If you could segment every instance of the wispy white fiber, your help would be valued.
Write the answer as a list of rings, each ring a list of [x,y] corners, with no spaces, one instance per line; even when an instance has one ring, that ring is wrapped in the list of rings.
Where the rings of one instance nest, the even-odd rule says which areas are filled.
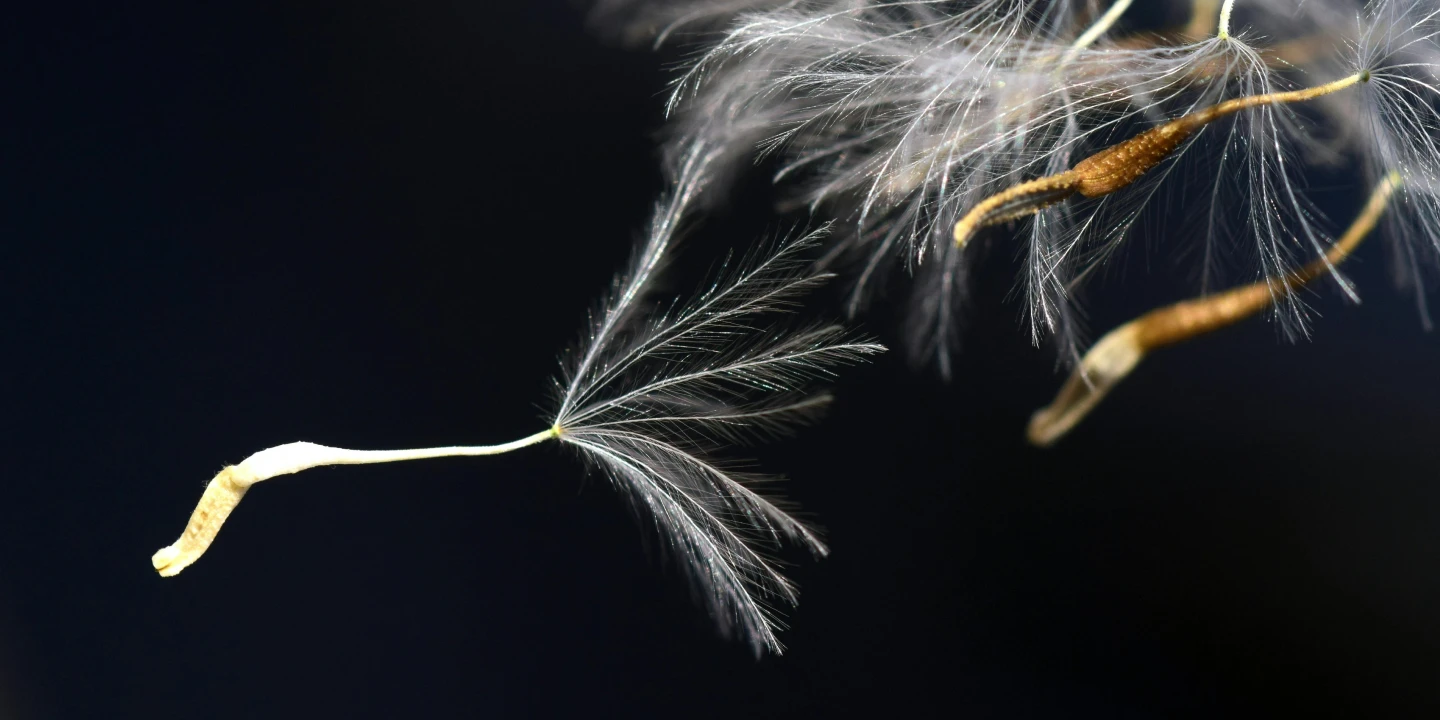
[[[830,398],[805,392],[813,380],[829,378],[834,367],[857,362],[884,349],[832,325],[797,326],[789,319],[802,295],[826,278],[806,271],[805,252],[816,244],[816,234],[782,243],[771,252],[752,253],[689,302],[656,309],[645,304],[645,292],[673,232],[671,213],[696,186],[694,174],[682,172],[674,194],[661,204],[657,219],[630,272],[618,279],[612,297],[597,315],[580,349],[567,360],[558,387],[559,405],[554,422],[560,438],[607,472],[617,486],[648,517],[697,582],[698,589],[722,627],[735,630],[757,649],[779,650],[773,605],[795,603],[795,590],[766,554],[782,541],[800,543],[819,556],[828,551],[815,533],[755,488],[768,480],[709,457],[718,446],[786,431],[814,415]]]
[[[985,196],[1026,179],[1059,170],[1088,152],[1135,132],[1140,123],[1189,109],[1227,83],[1194,87],[1199,71],[1236,72],[1234,43],[1209,42],[1128,50],[1096,36],[1079,39],[1089,3],[1045,0],[988,0],[984,2],[871,2],[854,9],[807,4],[740,16],[726,36],[707,50],[680,81],[670,103],[682,128],[680,142],[707,142],[718,136],[736,137],[735,127],[769,128],[759,149],[786,155],[778,180],[818,213],[844,221],[839,250],[864,257],[855,277],[854,310],[896,259],[915,270],[930,262],[944,262],[953,269],[964,263],[943,251],[954,221]],[[1030,240],[1027,294],[1036,332],[1067,334],[1070,320],[1065,284],[1082,261],[1069,208],[1061,206],[1037,219]],[[927,335],[915,343],[943,353],[949,343],[936,343],[954,310],[926,299],[915,306],[924,315],[911,325]],[[959,287],[963,281],[950,279],[941,287]]]
[[[1378,179],[1393,171],[1400,176],[1392,211],[1382,220],[1392,241],[1392,260],[1398,282],[1413,289],[1425,324],[1431,324],[1423,294],[1427,274],[1433,274],[1440,251],[1440,39],[1440,2],[1413,0],[1385,0],[1367,4],[1355,45],[1359,64],[1370,76],[1362,91],[1358,115],[1363,124],[1358,134],[1368,176]]]
[[[1369,163],[1376,179],[1395,165],[1414,175],[1436,165],[1432,121],[1434,0],[1239,0],[1207,3],[1172,0],[1142,6],[1149,11],[1168,6],[1174,19],[1209,11],[1209,36],[1185,36],[1205,21],[1165,34],[1126,31],[1127,3],[1068,0],[872,0],[864,3],[793,2],[734,15],[724,33],[707,39],[671,94],[674,146],[743,144],[761,156],[779,156],[777,183],[794,203],[837,225],[826,264],[853,257],[851,311],[858,311],[896,265],[917,277],[909,324],[912,348],[937,356],[943,372],[957,337],[957,307],[975,260],[946,250],[955,221],[986,197],[1028,180],[1061,172],[1087,156],[1168,121],[1227,100],[1302,89],[1367,71],[1380,81],[1305,103],[1258,105],[1208,125],[1134,185],[1095,201],[1068,199],[978,239],[984,244],[1023,251],[1027,260],[1020,286],[1036,342],[1049,338],[1071,359],[1084,340],[1074,297],[1157,206],[1179,209],[1185,225],[1174,241],[1200,241],[1197,273],[1206,292],[1237,272],[1244,281],[1283,277],[1328,249],[1335,222],[1311,203],[1304,181],[1309,167]],[[1300,293],[1276,293],[1275,318],[1292,337],[1307,333],[1307,312]],[[1426,220],[1429,183],[1406,184],[1415,211],[1394,216]],[[1417,245],[1399,239],[1409,280],[1419,280]],[[724,163],[741,166],[749,156],[737,150]],[[1340,288],[1355,297],[1349,282],[1335,272]]]
[[[590,23],[605,35],[616,38],[627,44],[652,43],[660,46],[673,35],[702,33],[720,28],[740,13],[786,6],[795,4],[795,0],[595,0],[590,13]]]
[[[175,576],[200,558],[249,489],[258,482],[324,465],[381,463],[443,457],[495,455],[556,440],[577,450],[589,463],[603,470],[686,570],[721,628],[739,635],[758,652],[780,652],[778,607],[796,603],[796,590],[768,554],[784,543],[800,544],[817,556],[828,552],[815,532],[759,489],[776,478],[740,471],[744,465],[714,457],[727,446],[784,433],[820,412],[831,396],[810,391],[813,381],[829,379],[837,367],[857,363],[885,349],[834,326],[794,322],[802,294],[829,278],[815,272],[807,257],[821,233],[783,241],[749,253],[692,300],[657,304],[651,288],[724,149],[694,142],[672,157],[671,187],[659,204],[628,272],[620,275],[577,349],[565,357],[557,385],[555,409],[550,428],[510,443],[382,451],[354,450],[298,441],[261,451],[221,471],[209,484],[180,539],[151,556],[161,576]]]

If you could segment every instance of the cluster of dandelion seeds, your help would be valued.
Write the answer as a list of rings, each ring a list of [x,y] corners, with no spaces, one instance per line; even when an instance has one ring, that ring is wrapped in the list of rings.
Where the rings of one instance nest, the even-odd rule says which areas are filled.
[[[851,268],[851,313],[861,312],[896,268],[913,277],[908,333],[913,354],[933,358],[944,376],[950,375],[977,244],[1011,249],[1027,258],[1017,285],[1034,343],[1050,342],[1085,385],[1087,334],[1079,295],[1146,225],[1140,219],[1179,208],[1187,222],[1150,241],[1195,263],[1202,298],[1221,298],[1234,277],[1264,290],[1263,304],[1285,336],[1306,337],[1312,315],[1298,287],[1328,278],[1351,300],[1360,296],[1338,267],[1350,252],[1335,253],[1339,223],[1312,203],[1304,180],[1313,169],[1358,169],[1355,197],[1383,190],[1387,210],[1376,215],[1403,284],[1414,288],[1423,311],[1424,269],[1436,265],[1440,220],[1436,180],[1440,165],[1436,109],[1440,96],[1440,4],[1430,0],[1162,0],[1140,4],[1127,0],[798,0],[780,3],[714,3],[704,15],[705,31],[688,34],[694,58],[676,81],[671,98],[672,154],[690,146],[731,147],[726,163],[773,159],[780,207],[794,206],[835,227],[823,264]],[[1151,17],[1169,17],[1169,26],[1137,27],[1126,22],[1142,5]],[[684,3],[630,0],[626,5],[659,13]],[[1203,323],[1190,328],[1196,335],[1219,327]]]
[[[816,243],[816,234],[780,241],[748,255],[693,300],[656,310],[650,290],[670,253],[716,156],[698,148],[677,159],[672,190],[659,203],[629,272],[619,276],[581,344],[564,362],[550,428],[502,445],[385,451],[352,450],[299,442],[263,450],[224,470],[210,483],[179,540],[154,554],[153,565],[164,577],[177,574],[200,558],[250,487],[260,481],[322,465],[378,463],[439,457],[493,455],[553,440],[576,449],[587,462],[602,469],[664,540],[663,545],[689,572],[699,593],[723,630],[733,631],[759,651],[779,651],[777,605],[796,603],[796,591],[769,555],[783,543],[799,544],[820,557],[828,552],[817,534],[758,488],[775,479],[739,472],[715,453],[736,441],[781,433],[814,416],[831,398],[809,390],[812,381],[827,379],[836,367],[858,362],[885,349],[832,325],[798,325],[793,319],[800,296],[826,279],[799,258]]]
[[[1431,0],[595,0],[592,21],[612,37],[688,46],[689,60],[671,88],[665,159],[669,182],[629,268],[593,316],[580,345],[563,359],[548,428],[504,445],[361,452],[300,442],[264,450],[220,472],[207,488],[182,537],[152,558],[161,575],[174,575],[197,560],[253,483],[317,466],[503,453],[551,441],[565,444],[610,478],[690,576],[715,619],[760,651],[779,651],[777,610],[797,598],[771,553],[784,543],[827,552],[815,532],[758,489],[766,482],[719,458],[725,446],[775,436],[812,417],[830,399],[810,386],[883,349],[836,326],[795,322],[801,296],[839,269],[849,278],[849,313],[863,313],[896,274],[912,279],[906,332],[912,352],[951,376],[963,333],[964,302],[983,247],[1024,258],[1016,286],[1033,344],[1050,344],[1070,377],[1027,430],[1032,443],[1048,446],[1071,430],[1150,353],[1266,312],[1289,338],[1307,336],[1311,316],[1302,291],[1324,281],[1359,299],[1340,266],[1373,234],[1388,244],[1400,282],[1414,290],[1424,322],[1423,282],[1440,257],[1440,4]],[[823,231],[745,249],[693,300],[655,303],[653,285],[682,233],[757,162],[773,167],[778,209],[805,213]],[[1089,343],[1080,298],[1161,213],[1187,220],[1145,241],[1197,263],[1198,297],[1150,311]],[[1304,180],[1315,167],[1348,172],[1359,209],[1350,219],[1329,216],[1312,203]],[[1145,28],[1129,22],[1140,8],[1169,24]]]

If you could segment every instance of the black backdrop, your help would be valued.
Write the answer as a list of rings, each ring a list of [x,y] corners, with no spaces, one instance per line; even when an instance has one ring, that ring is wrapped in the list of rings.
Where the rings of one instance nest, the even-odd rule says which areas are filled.
[[[993,246],[974,298],[955,383],[910,370],[898,353],[843,376],[834,413],[795,439],[756,451],[764,468],[788,472],[786,492],[826,527],[835,554],[823,563],[791,556],[803,598],[782,638],[789,652],[757,662],[743,645],[720,638],[607,482],[550,446],[494,458],[320,470],[262,485],[241,507],[204,561],[174,580],[155,577],[147,557],[176,536],[212,472],[261,448],[298,439],[365,448],[501,442],[539,430],[554,360],[627,252],[660,183],[654,148],[668,58],[606,47],[585,33],[579,10],[556,2],[442,2],[12,7],[0,33],[0,324],[6,341],[0,387],[0,718],[202,717],[800,716],[898,711],[985,717],[1148,717],[1230,714],[1394,715],[1440,709],[1440,486],[1436,476],[1440,348],[1388,280],[1381,246],[1365,247],[1351,268],[1367,299],[1356,307],[1323,290],[1315,339],[1292,346],[1261,320],[1154,358],[1069,440],[1044,453],[1022,443],[1024,421],[1059,385],[1049,352],[1030,348],[1009,298],[1014,253]],[[1184,257],[1157,226],[1090,299],[1097,329],[1180,294]],[[772,230],[757,183],[689,243],[673,288],[689,288],[722,251]],[[1318,178],[1317,193],[1342,217],[1356,193]],[[864,327],[894,342],[894,319],[880,311]]]

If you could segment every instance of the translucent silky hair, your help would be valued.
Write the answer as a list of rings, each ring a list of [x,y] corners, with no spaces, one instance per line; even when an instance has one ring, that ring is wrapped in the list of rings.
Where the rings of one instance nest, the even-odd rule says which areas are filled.
[[[1024,254],[1024,275],[1016,280],[1034,343],[1050,342],[1082,387],[1093,385],[1085,359],[1089,342],[1076,297],[1138,232],[1138,221],[1159,207],[1188,221],[1159,240],[1194,263],[1202,298],[1219,297],[1237,282],[1265,289],[1262,305],[1285,337],[1302,338],[1310,333],[1311,314],[1299,287],[1327,278],[1352,300],[1359,294],[1338,267],[1350,253],[1336,250],[1346,218],[1329,216],[1311,203],[1304,180],[1314,168],[1354,169],[1356,203],[1375,192],[1387,198],[1373,222],[1392,248],[1403,284],[1418,287],[1435,257],[1435,208],[1435,3],[1418,0],[1177,0],[1146,4],[1150,13],[1167,10],[1172,25],[1137,30],[1126,23],[1135,3],[1068,0],[905,0],[861,2],[791,2],[713,15],[672,95],[673,153],[689,144],[742,146],[729,162],[776,157],[780,206],[793,204],[837,228],[822,264],[845,270],[853,289],[849,310],[858,314],[892,268],[904,268],[914,280],[907,333],[913,355],[933,358],[948,377],[963,328],[963,301],[979,243]]]
[[[516,441],[496,445],[380,451],[352,450],[299,441],[264,450],[224,469],[210,482],[179,540],[155,553],[152,564],[163,577],[176,575],[199,559],[254,483],[324,465],[378,463],[441,457],[495,455],[549,442],[571,447],[586,463],[604,473],[662,539],[661,548],[685,568],[720,629],[738,635],[757,651],[780,652],[778,608],[796,603],[798,593],[770,555],[782,544],[799,544],[818,557],[828,552],[818,533],[758,488],[773,485],[774,478],[740,470],[722,454],[729,445],[781,435],[816,416],[831,399],[827,393],[810,391],[814,381],[829,378],[835,368],[858,362],[884,349],[835,325],[796,320],[800,297],[827,279],[802,260],[819,233],[771,242],[743,253],[689,301],[654,298],[655,279],[663,270],[698,194],[709,180],[715,153],[695,145],[672,166],[673,188],[657,203],[649,228],[627,271],[618,276],[574,349],[563,357],[546,428]]]
[[[761,651],[780,650],[778,609],[797,597],[770,554],[783,543],[827,553],[818,534],[722,457],[729,445],[782,433],[814,416],[830,397],[812,385],[884,349],[833,325],[800,318],[799,297],[837,271],[847,274],[851,315],[861,313],[897,267],[914,278],[907,332],[912,354],[931,359],[949,377],[963,330],[962,301],[982,243],[1025,258],[1017,286],[1032,343],[1051,344],[1068,376],[1053,402],[1033,415],[1027,437],[1042,447],[1059,441],[1148,355],[1265,312],[1287,337],[1304,338],[1312,326],[1302,290],[1327,281],[1352,300],[1359,294],[1341,268],[1372,234],[1389,244],[1401,283],[1420,291],[1440,252],[1440,4],[1432,0],[1149,0],[1148,11],[1171,10],[1168,26],[1138,29],[1128,22],[1133,0],[598,0],[592,17],[611,34],[690,47],[668,101],[667,187],[632,262],[591,317],[580,344],[564,358],[544,430],[500,445],[358,452],[300,441],[261,451],[215,476],[179,539],[152,557],[161,575],[175,575],[199,559],[253,483],[317,466],[508,452],[553,441],[565,445],[612,480],[687,570],[716,621]],[[820,231],[777,242],[740,242],[716,278],[688,301],[653,297],[655,283],[683,230],[757,160],[773,161],[777,207],[803,211]],[[1141,314],[1090,343],[1077,298],[1143,229],[1138,220],[1159,207],[1180,208],[1189,230],[1166,225],[1156,245],[1199,243],[1197,297]],[[1346,172],[1357,208],[1352,217],[1331,217],[1311,203],[1303,180],[1321,166]]]

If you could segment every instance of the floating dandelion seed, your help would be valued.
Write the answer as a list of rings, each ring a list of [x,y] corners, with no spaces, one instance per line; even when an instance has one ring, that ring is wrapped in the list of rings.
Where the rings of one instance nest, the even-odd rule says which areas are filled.
[[[264,450],[220,472],[208,486],[180,539],[154,554],[153,564],[162,576],[176,575],[204,554],[223,523],[254,483],[322,465],[379,463],[439,457],[495,455],[554,440],[579,450],[651,519],[693,577],[723,630],[735,629],[757,650],[781,651],[772,601],[796,602],[795,589],[765,554],[782,541],[800,543],[819,556],[828,550],[812,530],[753,488],[763,477],[738,473],[710,456],[715,448],[744,436],[782,432],[814,416],[830,397],[806,393],[810,381],[829,377],[834,368],[861,361],[885,348],[855,337],[834,325],[799,327],[786,323],[800,296],[828,277],[808,272],[800,257],[817,242],[814,234],[778,244],[775,250],[739,264],[689,303],[661,312],[643,312],[645,297],[699,188],[706,182],[711,155],[699,151],[681,159],[674,189],[657,207],[649,232],[628,274],[617,278],[612,296],[597,315],[579,351],[565,365],[551,427],[528,437],[502,445],[385,451],[358,451],[298,442]]]
[[[1225,271],[1241,270],[1249,287],[1269,293],[1253,310],[1268,309],[1287,338],[1306,337],[1310,312],[1293,282],[1322,268],[1353,301],[1359,296],[1340,272],[1330,222],[1305,193],[1306,168],[1362,168],[1365,185],[1393,195],[1379,233],[1391,246],[1400,283],[1420,289],[1440,250],[1440,6],[1431,0],[1172,0],[1150,4],[1184,24],[1145,33],[1126,28],[1131,0],[891,0],[810,2],[800,0],[725,12],[725,32],[697,36],[696,58],[679,79],[671,96],[672,152],[691,144],[732,147],[727,164],[769,153],[780,163],[775,179],[793,204],[838,227],[823,264],[856,257],[850,312],[859,312],[894,265],[913,273],[915,299],[907,320],[910,352],[935,358],[943,375],[949,376],[974,239],[1003,246],[1010,238],[1027,259],[1020,285],[1033,342],[1051,341],[1081,379],[1110,345],[1103,341],[1086,355],[1076,297],[1136,232],[1139,220],[1164,200],[1171,218],[1177,205],[1194,219],[1174,240],[1201,239],[1196,265],[1202,294],[1211,292]],[[1085,383],[1080,397],[1099,399]]]
[[[1031,419],[1030,440],[1048,446],[1080,422],[1148,353],[1270,309],[1291,337],[1306,334],[1306,312],[1297,290],[1326,275],[1357,297],[1337,268],[1378,224],[1395,249],[1399,278],[1421,295],[1425,261],[1440,257],[1440,8],[1434,0],[1170,0],[1185,25],[1161,32],[1125,34],[1129,0],[596,0],[595,21],[661,43],[678,30],[702,44],[670,96],[672,189],[657,206],[648,235],[556,382],[556,408],[548,429],[502,445],[386,451],[347,450],[300,442],[261,451],[215,476],[180,539],[152,558],[161,575],[174,575],[197,560],[253,483],[313,467],[507,452],[554,440],[574,448],[651,519],[692,576],[717,620],[761,650],[780,650],[772,604],[795,602],[795,590],[765,553],[787,541],[826,554],[816,534],[711,454],[726,443],[785,431],[814,414],[829,398],[807,393],[811,382],[884,349],[835,327],[786,324],[801,294],[830,276],[805,271],[820,232],[749,254],[692,301],[655,310],[645,299],[683,224],[750,159],[773,155],[788,206],[804,207],[836,231],[821,266],[858,257],[849,310],[857,313],[896,264],[917,276],[910,324],[911,352],[935,357],[948,376],[974,241],[1005,232],[1027,256],[1021,283],[1033,341],[1050,338],[1076,367],[1054,402]],[[1237,241],[1254,245],[1251,283],[1154,311],[1110,332],[1084,354],[1074,296],[1121,247],[1161,189],[1179,190],[1204,240],[1202,291]],[[1373,191],[1370,202],[1338,241],[1331,242],[1324,216],[1305,198],[1301,169],[1308,165],[1361,166]]]
[[[991,197],[982,226],[1032,217],[1025,288],[1036,341],[1053,333],[1064,350],[1079,341],[1070,314],[1069,287],[1117,246],[1158,183],[1152,181],[1118,203],[1103,202],[1082,216],[1056,201],[1068,192],[1057,186],[1035,194],[1004,195],[1035,177],[1053,177],[1071,168],[1073,158],[1114,146],[1127,131],[1223,102],[1230,93],[1246,96],[1275,95],[1272,63],[1235,34],[1167,47],[1146,35],[1119,42],[1108,37],[1131,3],[1117,2],[1086,25],[1090,3],[990,0],[970,3],[921,2],[797,5],[741,16],[678,82],[670,107],[678,115],[678,142],[754,142],[787,158],[776,178],[814,210],[842,218],[847,228],[831,253],[867,256],[856,276],[851,311],[856,311],[897,257],[922,278],[911,346],[932,349],[947,368],[954,299],[963,293],[964,255],[944,249],[954,229]],[[1246,159],[1240,168],[1265,202],[1290,185],[1278,146],[1232,135],[1219,155]],[[1256,113],[1249,139],[1289,123],[1268,110]],[[1089,237],[1099,237],[1100,250],[1085,249]]]
[[[1379,222],[1401,182],[1399,173],[1392,173],[1376,188],[1367,204],[1346,232],[1327,252],[1324,257],[1280,280],[1264,281],[1214,295],[1154,310],[1109,332],[1090,348],[1050,405],[1034,413],[1027,431],[1029,442],[1039,446],[1049,446],[1060,439],[1078,424],[1151,352],[1222,329],[1257,314],[1277,301],[1331,271],[1351,255]]]
[[[1112,55],[1101,60],[1092,46],[1119,14],[1103,16],[1088,37],[1072,39],[1068,33],[1082,3],[1028,1],[961,4],[932,2],[864,3],[851,7],[799,5],[740,17],[726,37],[704,53],[680,81],[670,103],[680,122],[677,143],[759,141],[764,152],[781,152],[787,157],[775,179],[795,192],[797,201],[847,220],[836,253],[867,255],[856,279],[851,311],[858,310],[887,268],[899,257],[914,270],[937,264],[959,273],[960,256],[943,248],[954,218],[998,184],[1008,184],[1036,168],[1046,171],[1081,140],[1080,114],[1106,111],[1127,102],[1116,95],[1134,79]],[[935,340],[946,333],[933,322],[920,322],[921,342],[947,353],[949,343]],[[926,298],[919,307],[926,316],[947,317],[954,303]],[[963,283],[940,278],[933,288],[957,296]]]
[[[1267,274],[1255,284],[1151,312],[1110,332],[1088,351],[1053,403],[1035,414],[1027,433],[1034,444],[1050,445],[1079,423],[1149,352],[1227,326],[1275,304],[1291,301],[1297,289],[1329,273],[1353,299],[1356,295],[1337,267],[1379,223],[1397,248],[1398,280],[1416,288],[1423,320],[1430,323],[1423,301],[1422,256],[1434,257],[1440,250],[1440,194],[1436,193],[1440,167],[1440,146],[1435,137],[1440,128],[1440,46],[1435,39],[1440,31],[1440,7],[1431,2],[1389,1],[1367,3],[1352,41],[1358,71],[1350,77],[1290,97],[1308,101],[1355,85],[1361,98],[1341,120],[1359,123],[1347,144],[1362,157],[1367,175],[1380,177],[1365,209],[1341,238],[1305,267],[1281,275]]]

